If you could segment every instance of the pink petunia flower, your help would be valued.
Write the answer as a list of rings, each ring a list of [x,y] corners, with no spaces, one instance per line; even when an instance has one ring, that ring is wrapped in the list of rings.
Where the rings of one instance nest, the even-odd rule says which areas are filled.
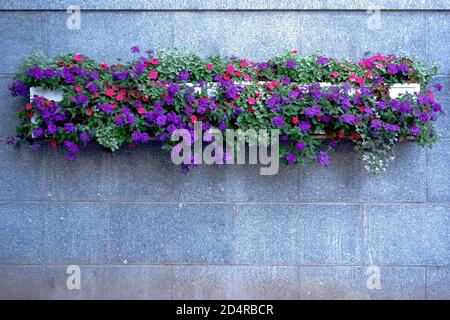
[[[207,66],[207,70],[212,71],[214,67],[213,66],[212,64],[208,64]]]
[[[357,80],[357,76],[355,74],[351,74],[349,78],[349,81],[352,82],[356,82]]]
[[[256,103],[256,99],[252,97],[251,96],[248,100],[248,104],[250,105],[254,105]]]
[[[338,78],[340,74],[336,71],[335,70],[332,74],[333,79],[334,78]]]
[[[227,72],[230,74],[234,74],[235,70],[234,66],[232,65],[228,65],[227,68]]]
[[[153,65],[155,65],[159,64],[160,60],[159,58],[154,58],[149,62]]]
[[[158,77],[158,73],[155,71],[151,71],[149,74],[149,78],[153,80],[156,80]]]
[[[79,53],[75,53],[73,59],[74,61],[78,63],[83,61],[83,56]]]

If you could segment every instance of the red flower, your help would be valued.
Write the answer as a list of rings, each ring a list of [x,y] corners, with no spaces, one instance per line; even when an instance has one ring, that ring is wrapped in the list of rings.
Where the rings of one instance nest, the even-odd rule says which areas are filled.
[[[249,112],[254,113],[255,111],[251,106],[248,108]]]
[[[144,96],[143,98],[142,96],[142,101],[147,102],[149,101],[149,97],[148,96]]]
[[[426,91],[429,97],[434,100],[436,99],[435,95],[431,90],[427,89]]]
[[[153,65],[155,65],[159,64],[160,60],[159,58],[154,58],[149,62]]]
[[[156,80],[158,77],[158,73],[155,71],[151,71],[149,74],[149,78],[153,80]]]
[[[212,64],[208,64],[207,66],[207,70],[212,71],[214,67],[213,66]]]
[[[51,148],[56,149],[57,147],[57,141],[55,140],[51,140],[50,143]]]
[[[106,70],[108,66],[107,64],[101,64],[100,69],[102,71]]]
[[[224,80],[230,80],[231,78],[229,74],[225,74],[222,76]]]
[[[191,123],[195,124],[197,121],[198,120],[196,116],[194,115],[193,115],[190,120],[191,122]]]
[[[23,108],[19,108],[18,111],[20,113],[22,113],[24,111]]]
[[[291,54],[295,54],[293,55],[298,54],[298,50],[293,50],[292,49]]]
[[[345,137],[345,132],[342,130],[341,129],[338,133],[338,137],[341,139]]]
[[[131,148],[135,148],[136,146],[136,144],[132,142],[128,144],[128,147]]]
[[[113,97],[115,93],[113,89],[111,89],[111,88],[106,91],[106,96],[111,97]]]
[[[124,96],[122,94],[118,94],[116,97],[116,100],[119,101],[123,101],[124,100]]]
[[[363,86],[365,82],[364,78],[362,77],[358,77],[357,79],[357,83],[361,86]]]
[[[299,121],[298,117],[293,117],[292,119],[292,123],[296,125],[300,122]]]
[[[78,53],[75,53],[73,59],[74,61],[78,63],[83,61],[83,59],[84,59],[82,55]]]
[[[138,113],[141,115],[146,113],[146,109],[142,107],[141,106],[138,110]]]
[[[254,105],[256,103],[256,99],[252,97],[248,99],[248,104],[250,105]]]
[[[27,116],[29,119],[33,118],[34,114],[32,113],[28,113]]]
[[[94,111],[90,108],[88,108],[87,111],[88,116],[92,116],[93,112]]]
[[[75,88],[76,92],[78,92],[79,93],[83,91],[83,88],[82,88],[78,86],[76,87]]]
[[[31,110],[32,108],[32,104],[31,103],[27,103],[26,106],[26,110]]]
[[[227,67],[227,71],[229,74],[233,74],[235,71],[235,69],[233,65],[228,65]]]
[[[365,112],[365,106],[360,106],[359,108],[360,112]]]
[[[238,71],[235,72],[236,76],[241,77],[242,76],[242,72],[238,70]]]

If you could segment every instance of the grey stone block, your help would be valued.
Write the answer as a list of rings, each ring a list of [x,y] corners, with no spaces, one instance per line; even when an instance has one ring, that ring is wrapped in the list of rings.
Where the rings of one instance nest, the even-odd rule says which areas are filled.
[[[298,49],[298,18],[296,13],[278,12],[181,12],[175,14],[175,39],[174,46],[179,47],[186,47],[203,56],[208,56],[216,54],[241,56],[250,59],[267,59],[277,54],[281,54],[288,50]],[[255,26],[264,26],[263,28]]]
[[[55,12],[49,14],[49,55],[73,52],[79,52],[96,59],[100,62],[105,62],[110,63],[115,62],[119,58],[127,61],[137,57],[130,52],[130,48],[134,45],[139,45],[143,50],[169,47],[173,45],[172,30],[172,25],[173,15],[169,13],[139,12],[85,12],[81,11],[81,24],[80,29],[67,29],[66,22],[69,16],[68,14]]]
[[[16,114],[19,107],[24,106],[25,100],[21,98],[16,98],[12,97],[8,89],[9,85],[12,83],[13,79],[12,77],[0,77],[0,98],[2,102],[0,109],[0,137],[4,138],[7,137],[11,137],[16,135],[16,127],[19,123],[19,120]]]
[[[126,1],[106,0],[81,0],[77,3],[84,9],[97,10],[126,10],[130,9],[139,10],[249,10],[271,10],[275,9],[296,10],[311,10],[322,9],[333,10],[337,9],[360,10],[365,10],[374,5],[374,1],[370,0],[355,1],[351,0],[342,0],[338,1],[326,0],[298,0],[294,1],[288,0],[278,0],[276,3],[268,0],[243,0],[239,1],[227,0],[211,0],[207,1],[199,0],[154,0],[150,1],[142,0],[130,0]],[[445,10],[449,8],[450,4],[449,0],[406,0],[402,1],[386,0],[380,0],[375,3],[383,9],[414,10]],[[0,5],[0,9],[5,10],[9,10],[28,9],[32,10],[41,9],[54,9],[63,10],[72,3],[70,0],[40,0],[31,2],[8,0],[4,0]]]
[[[450,12],[444,13],[431,13],[427,15],[428,35],[427,33],[428,45],[428,60],[430,61],[439,63],[441,66],[441,74],[450,74],[450,59],[448,53],[450,50],[450,45],[448,41],[443,41],[443,39],[450,39]],[[447,5],[447,9],[449,8]]]
[[[9,265],[0,265],[0,299],[5,300],[37,300],[46,299],[46,273],[45,266],[39,266]]]
[[[434,88],[431,88],[436,94],[437,101],[440,103],[446,115],[440,117],[436,122],[439,132],[439,136],[445,138],[450,138],[450,77],[440,76],[434,79],[434,84],[437,83],[442,84],[443,88],[441,92],[437,92]]]
[[[373,287],[369,278],[374,275],[374,269],[370,269],[363,267],[299,267],[299,298],[302,300],[371,300],[375,299],[388,300],[417,300],[425,298],[425,268],[379,268],[379,273],[380,287]]]
[[[110,152],[106,151],[100,147],[92,146],[87,148],[81,147],[76,160],[70,161],[65,158],[66,148],[62,147],[57,151],[49,149],[48,154],[48,166],[47,181],[48,189],[47,198],[53,200],[104,200],[109,198],[110,190],[110,179],[109,164],[111,160]]]
[[[366,262],[370,264],[385,265],[446,265],[450,263],[450,249],[448,238],[450,231],[450,206],[442,204],[411,204],[409,205],[367,205],[365,212],[365,224],[364,253]]]
[[[232,219],[233,209],[231,205],[221,204],[181,204],[118,204],[112,205],[111,229],[111,258],[113,262],[124,263],[141,263],[145,262],[158,263],[224,263],[232,261],[233,247],[233,240]]]
[[[66,263],[70,264],[87,263],[106,263],[108,259],[108,237],[109,215],[108,205],[94,204],[75,204],[65,203],[63,204],[49,204],[47,218],[47,247],[48,256],[47,258],[49,263]]]
[[[0,16],[0,24],[2,27],[0,30],[0,37],[2,45],[2,60],[0,64],[0,73],[13,73],[17,71],[19,61],[24,57],[30,55],[33,49],[37,49],[44,53],[46,49],[46,20],[45,13],[27,12],[3,12]]]
[[[450,300],[450,267],[442,267],[438,268],[427,268],[427,299],[434,300]]]
[[[0,263],[6,263],[10,264],[15,263],[39,264],[45,262],[45,215],[47,207],[45,205],[33,204],[0,204]]]
[[[428,153],[428,163],[427,167],[428,177],[427,182],[428,200],[435,201],[446,201],[450,200],[450,190],[449,185],[450,173],[450,169],[448,164],[448,160],[450,156],[450,141],[441,141],[433,147],[433,149],[427,151]]]
[[[286,167],[280,164],[280,170],[276,175],[268,176],[264,176],[260,175],[260,166],[256,165],[204,165],[191,169],[189,173],[183,175],[179,171],[179,167],[175,167],[174,178],[174,193],[177,198],[184,200],[217,201],[256,201],[260,200],[273,201],[294,201],[298,199],[298,169],[292,166]]]
[[[14,150],[12,146],[6,145],[4,141],[0,141],[0,182],[0,200],[38,200],[44,198],[45,182],[45,151],[43,148],[37,151],[33,150],[26,146],[23,147],[19,150]]]
[[[156,144],[148,146],[141,146],[135,149],[124,148],[112,155],[110,172],[111,180],[108,184],[110,199],[131,201],[138,200],[168,200],[172,198],[172,162],[169,155],[162,151],[160,145]]]
[[[317,50],[338,58],[349,58],[354,60],[362,57],[366,51],[372,54],[382,53],[386,54],[397,53],[403,51],[422,60],[426,60],[426,18],[423,14],[411,12],[381,12],[379,23],[373,23],[373,19],[369,13],[363,12],[344,13],[340,12],[307,12],[299,14],[300,28],[299,33],[301,53],[311,53]]]
[[[275,267],[253,266],[179,266],[174,268],[174,299],[185,300],[208,300],[274,300],[297,299],[298,291],[297,267]]]
[[[244,264],[253,264],[251,263],[278,265],[321,264],[355,264],[361,261],[360,256],[361,250],[360,246],[361,226],[360,206],[356,205],[238,205],[236,216],[236,230],[237,262]]]
[[[426,162],[425,151],[421,150],[417,144],[410,142],[397,146],[395,152],[396,158],[389,166],[387,172],[378,176],[371,173],[366,170],[360,155],[354,150],[351,144],[340,145],[335,153],[330,153],[330,166],[325,168],[317,165],[309,165],[301,170],[299,179],[300,191],[300,199],[308,201],[422,201],[426,199]]]
[[[81,290],[69,290],[66,283],[70,274],[66,274],[67,266],[48,266],[48,289],[49,299],[61,299],[65,300],[80,299],[94,299],[107,300],[112,299],[116,300],[130,299],[134,300],[139,299],[156,299],[167,300],[172,298],[172,275],[170,266],[86,266],[80,265]]]

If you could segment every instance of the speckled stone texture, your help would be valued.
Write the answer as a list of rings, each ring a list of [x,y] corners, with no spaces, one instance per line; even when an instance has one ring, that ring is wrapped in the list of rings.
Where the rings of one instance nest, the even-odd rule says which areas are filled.
[[[442,66],[434,82],[441,82],[445,90],[437,94],[444,110],[450,115],[450,40],[450,0],[371,1],[335,0],[263,0],[160,0],[150,1],[82,0],[78,1],[58,0],[17,1],[3,0],[0,4],[0,39],[2,44],[0,76],[0,299],[450,299],[450,186],[450,128],[449,115],[438,122],[441,140],[432,150],[422,150],[415,144],[407,143],[396,148],[396,159],[386,174],[376,177],[365,172],[361,159],[347,144],[330,155],[330,167],[282,168],[277,176],[260,176],[258,165],[200,167],[183,176],[157,144],[134,150],[123,149],[113,154],[98,147],[83,147],[78,161],[70,162],[64,158],[64,150],[41,149],[35,152],[26,147],[17,152],[3,142],[15,134],[15,111],[25,100],[9,98],[7,89],[20,60],[35,48],[49,55],[78,51],[107,62],[132,58],[129,48],[136,43],[144,49],[183,46],[201,55],[234,54],[259,60],[294,49],[306,54],[319,50],[339,57],[355,59],[366,53],[406,51],[424,62],[438,62]],[[81,30],[69,30],[66,26],[68,5],[81,6]],[[66,285],[68,265],[79,265],[81,273],[81,290],[69,290]],[[373,264],[379,267],[380,289],[367,287]],[[373,14],[367,9],[381,8],[379,28],[368,28]]]

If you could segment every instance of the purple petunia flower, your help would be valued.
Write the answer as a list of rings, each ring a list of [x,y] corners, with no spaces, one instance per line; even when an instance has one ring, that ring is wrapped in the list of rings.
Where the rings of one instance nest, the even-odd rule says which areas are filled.
[[[383,110],[387,108],[387,106],[386,102],[382,101],[378,101],[376,105],[378,109]]]
[[[286,63],[286,68],[290,69],[294,69],[297,65],[297,62],[294,60],[288,60]]]
[[[47,129],[47,134],[49,135],[53,135],[57,133],[57,126],[54,124],[48,124]]]
[[[190,78],[190,74],[188,70],[184,70],[182,71],[181,71],[178,75],[176,79],[179,81],[188,81]]]
[[[443,87],[440,83],[436,83],[434,86],[435,89],[440,92],[441,90],[442,92]]]
[[[281,109],[281,105],[280,104],[282,100],[280,95],[278,94],[274,94],[268,99],[266,103],[269,107],[272,112],[275,112],[280,110]]]
[[[317,62],[323,65],[327,65],[329,63],[329,59],[328,58],[323,56],[319,56],[318,58],[317,56]]]
[[[389,64],[388,67],[388,72],[390,75],[394,75],[398,73],[399,71],[397,65],[393,64]]]
[[[314,105],[314,106],[307,108],[304,109],[304,114],[310,118],[312,118],[316,116],[320,116],[321,112],[321,106],[319,105]]]
[[[71,161],[75,160],[76,159],[76,155],[79,151],[79,150],[78,146],[74,143],[69,141],[64,141],[64,145],[67,149],[68,147],[68,153],[66,154],[66,158]]]
[[[291,164],[298,162],[297,161],[297,155],[293,153],[289,153],[286,155],[286,159],[290,165]]]
[[[354,125],[358,120],[356,116],[352,114],[343,114],[340,118],[340,122],[352,125]]]
[[[88,142],[90,140],[90,136],[88,132],[81,132],[79,136],[81,141],[84,142]]]
[[[301,152],[302,151],[304,151],[305,147],[305,143],[303,141],[299,141],[301,142],[298,142],[295,146],[296,149]]]
[[[301,130],[305,133],[309,131],[311,127],[311,123],[308,121],[302,121],[299,126]]]
[[[136,46],[132,46],[131,51],[133,53],[140,53],[140,49],[139,46],[135,45]]]
[[[94,84],[90,84],[87,88],[88,90],[91,94],[95,94],[97,93],[99,89],[98,85]]]
[[[413,136],[419,136],[421,134],[421,130],[420,127],[419,127],[415,125],[414,124],[411,128],[411,132]]]
[[[102,105],[98,105],[98,108],[104,112],[108,114],[112,114],[114,112],[114,108],[113,105],[109,104],[100,104]]]
[[[329,165],[329,161],[328,154],[325,152],[321,151],[318,157],[317,158],[317,163],[323,166],[327,166]]]
[[[116,126],[120,127],[123,126],[123,118],[121,116],[117,116],[115,119]]]
[[[394,133],[395,132],[399,132],[400,130],[400,129],[399,125],[391,124],[386,123],[385,125],[384,123],[384,129],[388,132]]]
[[[409,66],[405,64],[399,64],[398,67],[398,71],[404,74],[404,75],[408,75],[409,71]]]
[[[273,125],[276,127],[280,127],[284,126],[284,121],[283,117],[279,116],[275,116],[272,121]]]
[[[25,85],[23,81],[19,79],[19,80],[14,81],[9,87],[9,89],[11,93],[11,95],[15,97],[20,96],[27,96],[28,94],[28,89]]]
[[[135,125],[137,119],[136,118],[134,115],[129,115],[127,116],[126,116],[125,120],[125,124],[132,126]]]
[[[156,122],[158,125],[159,126],[161,127],[165,125],[167,120],[167,117],[165,115],[161,115],[157,117]]]
[[[68,133],[73,133],[75,131],[75,127],[73,123],[66,123],[64,126],[64,130]]]
[[[75,97],[75,103],[78,105],[83,105],[87,103],[89,99],[89,96],[85,94],[80,94]]]
[[[32,133],[34,138],[42,138],[40,137],[44,136],[44,132],[43,128],[39,127],[32,130],[34,131]]]
[[[378,120],[374,119],[372,119],[370,124],[373,129],[378,129],[382,127],[382,122]]]

